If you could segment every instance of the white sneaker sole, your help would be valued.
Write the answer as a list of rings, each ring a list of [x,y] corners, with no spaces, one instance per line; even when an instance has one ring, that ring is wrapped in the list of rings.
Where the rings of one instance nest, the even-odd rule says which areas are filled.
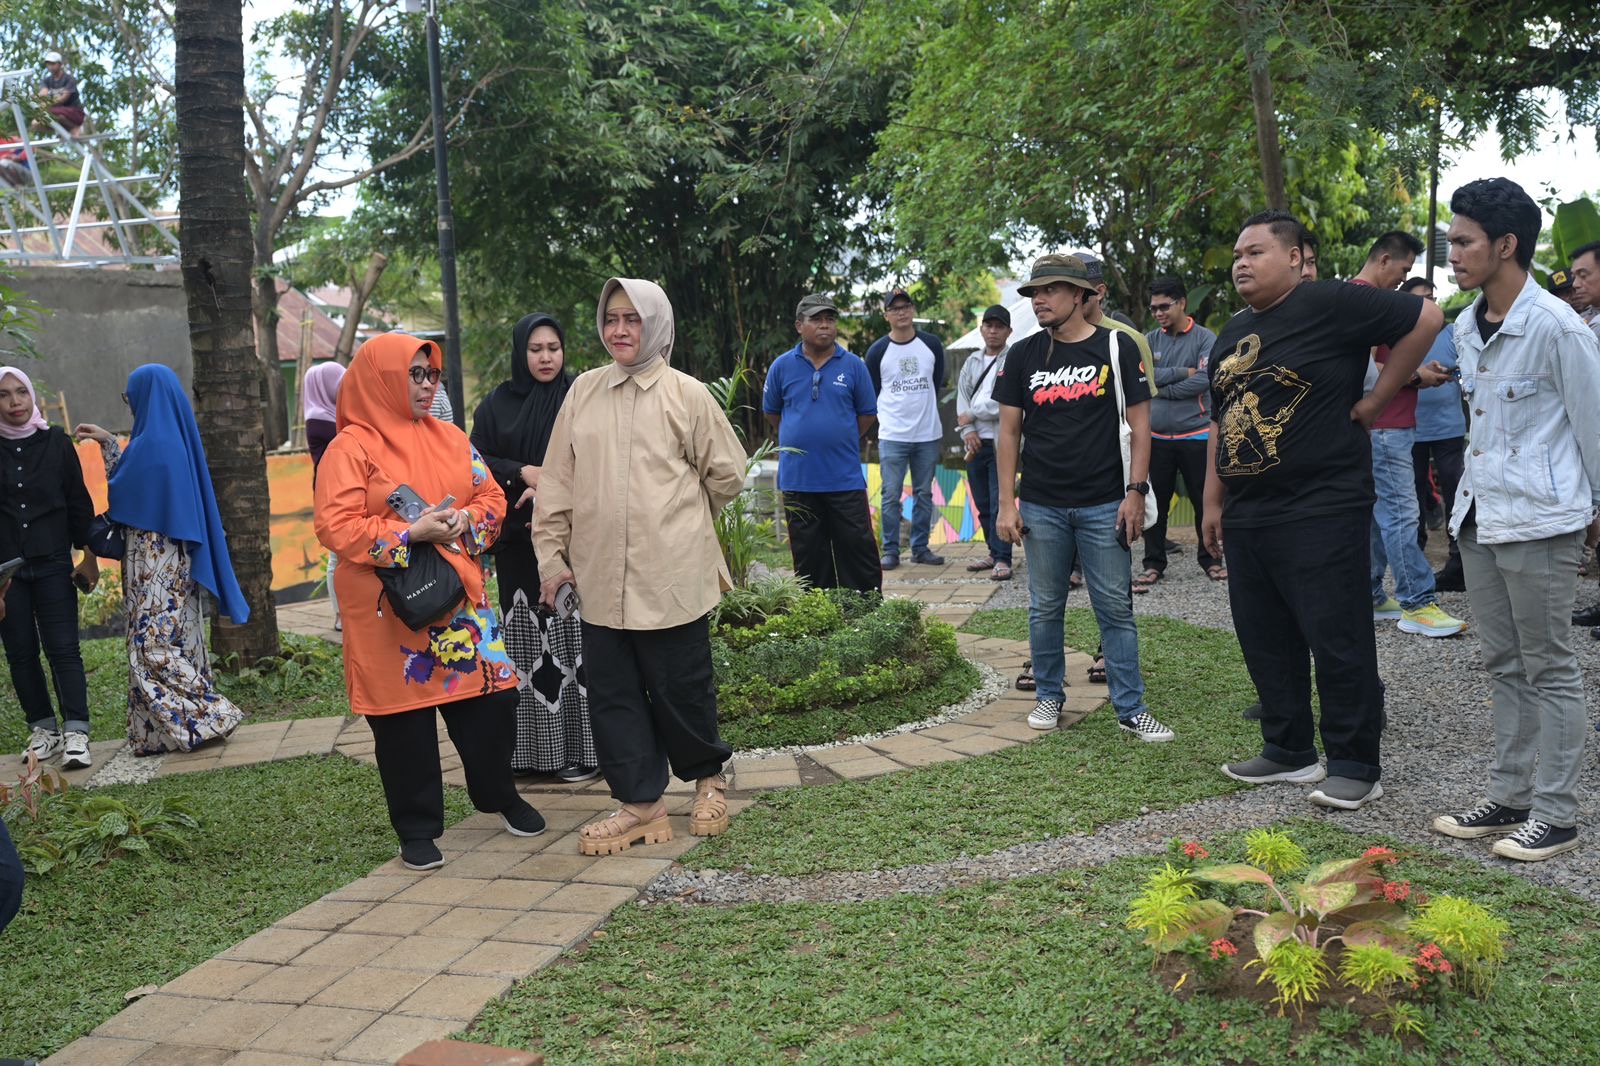
[[[518,829],[503,814],[500,814],[504,828],[507,832],[515,836],[524,838],[535,837],[543,834],[548,829],[547,825],[536,831],[530,832]]]
[[[1056,729],[1059,724],[1059,715],[1047,722],[1036,718],[1031,715],[1027,718],[1027,723],[1030,728],[1039,731],[1047,731]]]
[[[1138,729],[1119,724],[1119,731],[1134,736],[1146,743],[1164,743],[1175,739],[1175,732],[1170,730],[1160,733],[1152,734],[1142,733]]]
[[[1347,800],[1331,796],[1319,790],[1312,791],[1308,798],[1317,805],[1346,810],[1358,810],[1366,804],[1375,801],[1384,795],[1381,783],[1375,783],[1369,794],[1358,800]]]
[[[1530,862],[1541,861],[1575,849],[1579,846],[1580,838],[1576,837],[1564,843],[1536,849],[1526,849],[1506,839],[1498,841],[1491,848],[1492,853],[1501,857]]]
[[[1397,624],[1398,631],[1433,638],[1447,638],[1463,632],[1467,627],[1465,623],[1450,628],[1434,627],[1402,619]]]
[[[1327,777],[1325,768],[1320,762],[1309,766],[1279,773],[1258,777],[1249,777],[1232,772],[1225,763],[1220,770],[1225,776],[1241,782],[1254,785],[1276,783],[1310,784],[1322,781]]]
[[[92,767],[92,756],[86,752],[78,756],[63,754],[61,762],[61,768],[66,770],[85,769]]]

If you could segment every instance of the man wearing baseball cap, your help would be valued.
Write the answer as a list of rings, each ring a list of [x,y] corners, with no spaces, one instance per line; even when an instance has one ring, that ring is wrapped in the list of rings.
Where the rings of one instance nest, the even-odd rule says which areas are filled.
[[[1007,307],[995,304],[983,313],[980,329],[985,349],[968,357],[959,373],[956,403],[957,419],[965,449],[969,487],[990,554],[969,564],[967,570],[974,572],[990,569],[992,580],[1009,580],[1012,576],[1012,545],[996,535],[995,520],[999,489],[994,445],[999,422],[999,407],[992,394],[998,371],[1003,367],[1008,339],[1012,332],[1011,317]]]
[[[791,552],[796,573],[816,588],[844,587],[861,591],[881,591],[881,577],[860,455],[860,442],[876,420],[877,400],[863,360],[836,343],[839,312],[829,297],[809,294],[800,300],[794,320],[800,343],[773,360],[763,389],[763,410],[780,443],[778,484],[784,500]]]
[[[47,71],[37,95],[49,101],[48,112],[69,134],[75,134],[84,124],[87,115],[82,107],[76,78],[64,68],[62,53],[53,50],[45,53],[43,59]]]
[[[1137,348],[1118,333],[1086,322],[1083,307],[1098,291],[1082,261],[1069,255],[1046,255],[1035,261],[1020,294],[1029,297],[1041,330],[1011,346],[993,393],[1000,406],[997,458],[1000,500],[996,534],[1013,544],[1027,543],[1029,579],[1029,640],[1038,699],[1027,723],[1037,730],[1056,729],[1064,702],[1063,624],[1073,558],[1079,556],[1102,638],[1110,696],[1122,730],[1150,743],[1171,740],[1175,734],[1147,710],[1138,658],[1138,636],[1132,609],[1129,544],[1141,535],[1145,519],[1149,461],[1148,384]],[[1020,491],[1015,487],[1021,439],[1027,439]],[[1129,440],[1126,461],[1122,441],[1125,423]]]
[[[1571,272],[1565,269],[1552,271],[1549,276],[1549,291],[1563,300],[1582,316],[1588,308],[1588,302],[1583,293],[1576,288]]]
[[[913,562],[941,566],[946,560],[929,549],[933,510],[931,488],[943,433],[938,408],[938,391],[945,383],[945,351],[937,336],[915,328],[915,304],[905,287],[894,286],[883,295],[883,308],[891,330],[868,348],[865,359],[878,400],[879,450],[882,485],[880,505],[882,570],[891,570],[899,565],[899,531],[902,514],[901,491],[909,468],[914,502],[910,540]]]

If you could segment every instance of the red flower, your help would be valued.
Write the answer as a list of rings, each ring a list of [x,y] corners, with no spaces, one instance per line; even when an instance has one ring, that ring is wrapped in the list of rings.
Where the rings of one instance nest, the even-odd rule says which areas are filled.
[[[1237,955],[1238,949],[1231,941],[1225,938],[1218,938],[1209,945],[1210,959],[1216,960],[1224,956],[1231,957]]]
[[[1370,847],[1363,853],[1362,858],[1370,859],[1377,863],[1384,863],[1393,864],[1398,862],[1399,858],[1392,849],[1381,846]]]
[[[1453,972],[1453,966],[1436,944],[1430,943],[1422,947],[1417,955],[1413,960],[1417,966],[1429,973],[1444,974]]]
[[[1230,1024],[1228,1021],[1224,1020],[1219,1023],[1219,1029],[1225,1031],[1229,1028]]]
[[[1182,850],[1184,855],[1191,860],[1209,858],[1209,852],[1197,841],[1188,841],[1183,845]]]
[[[1401,882],[1385,882],[1382,886],[1382,892],[1386,901],[1396,903],[1404,901],[1410,896],[1411,888],[1409,881]]]

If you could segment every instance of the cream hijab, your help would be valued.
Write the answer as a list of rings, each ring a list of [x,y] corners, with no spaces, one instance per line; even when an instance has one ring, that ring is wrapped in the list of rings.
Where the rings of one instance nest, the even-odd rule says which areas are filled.
[[[606,310],[618,288],[643,320],[640,350],[641,358],[632,365],[614,364],[626,374],[636,375],[653,366],[658,357],[664,362],[669,361],[675,335],[675,321],[672,307],[664,291],[656,284],[648,280],[613,277],[604,284],[597,307],[597,327],[604,345],[604,330]]]

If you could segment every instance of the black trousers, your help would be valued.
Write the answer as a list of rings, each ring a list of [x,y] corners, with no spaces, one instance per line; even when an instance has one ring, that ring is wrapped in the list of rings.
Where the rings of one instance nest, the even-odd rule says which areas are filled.
[[[1413,443],[1413,465],[1420,512],[1418,528],[1418,544],[1425,547],[1427,540],[1427,512],[1432,490],[1429,480],[1429,466],[1431,462],[1436,473],[1445,516],[1450,557],[1456,567],[1460,568],[1460,554],[1454,538],[1448,536],[1448,528],[1454,500],[1463,472],[1465,439],[1458,437],[1441,440]]]
[[[391,822],[401,841],[434,840],[444,831],[443,785],[434,707],[383,715],[366,716],[375,740],[375,754]],[[461,759],[470,799],[479,811],[496,813],[515,808],[521,801],[513,780],[510,760],[515,738],[514,714],[518,697],[514,689],[439,705],[448,733]]]
[[[708,617],[662,630],[621,630],[582,622],[583,650],[587,669],[589,710],[599,765],[614,798],[624,803],[650,804],[661,796],[667,785],[669,768],[680,780],[691,781],[718,774],[733,752],[719,737]]]
[[[1168,517],[1177,476],[1181,472],[1187,496],[1193,507],[1197,541],[1196,558],[1202,572],[1217,562],[1206,549],[1201,529],[1203,514],[1202,500],[1206,474],[1207,444],[1205,440],[1166,440],[1153,438],[1151,442],[1150,481],[1157,499],[1158,513],[1156,522],[1145,530],[1143,537],[1144,551],[1142,564],[1145,569],[1164,573],[1168,562],[1166,547]]]
[[[1310,696],[1310,657],[1315,656],[1317,689],[1321,705],[1320,729],[1329,775],[1368,781],[1379,780],[1383,695],[1378,672],[1370,597],[1369,510],[1365,509],[1253,528],[1225,528],[1224,544],[1234,625],[1248,669],[1263,705],[1263,753],[1268,759],[1293,766],[1309,765],[1317,760]]]
[[[834,492],[784,492],[783,496],[792,555],[796,572],[815,588],[843,587],[860,591],[881,591],[882,573],[865,489]]]
[[[60,711],[60,727],[87,732],[90,725],[86,677],[79,640],[77,594],[71,578],[72,566],[69,558],[29,561],[13,578],[5,598],[5,618],[0,621],[0,636],[21,710],[30,726],[58,729],[58,721],[39,656],[42,647],[49,664]]]

